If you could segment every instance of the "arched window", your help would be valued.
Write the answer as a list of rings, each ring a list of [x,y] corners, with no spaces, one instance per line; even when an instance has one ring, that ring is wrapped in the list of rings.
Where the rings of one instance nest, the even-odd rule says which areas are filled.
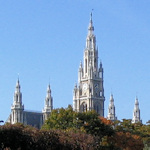
[[[81,112],[86,112],[87,110],[87,105],[84,101],[81,105]]]
[[[13,113],[13,118],[12,116],[13,119],[13,123],[14,121],[14,110]]]
[[[94,67],[96,67],[96,57],[94,60]]]
[[[85,59],[85,73],[87,73],[87,59]]]
[[[99,77],[102,78],[102,72],[99,72]]]
[[[94,110],[98,113],[100,112],[100,106],[97,102],[94,106]]]
[[[16,102],[18,102],[18,93],[16,96]]]
[[[100,91],[100,96],[102,96],[102,91]]]

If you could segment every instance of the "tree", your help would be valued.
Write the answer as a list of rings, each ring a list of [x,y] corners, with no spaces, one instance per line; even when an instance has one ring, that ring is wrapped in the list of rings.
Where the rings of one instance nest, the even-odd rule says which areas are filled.
[[[79,112],[74,112],[71,106],[67,106],[69,107],[65,109],[64,108],[56,109],[53,110],[50,116],[46,122],[45,123],[43,127],[43,129],[54,129],[69,130],[73,130],[77,132],[80,131],[90,134],[94,136],[98,136],[99,138],[99,140],[101,140],[103,136],[107,135],[110,136],[114,133],[114,131],[110,125],[107,125],[103,123],[100,119],[98,114],[94,111],[89,111],[81,113]]]
[[[143,150],[144,146],[143,142],[140,136],[132,134],[129,132],[117,132],[111,137],[107,137],[107,141],[109,146],[114,147],[120,149],[118,148],[125,150]]]
[[[53,109],[50,116],[46,121],[43,126],[42,129],[61,129],[65,130],[69,128],[73,128],[74,126],[74,122],[75,112],[74,112],[72,107],[69,104],[68,108],[64,109],[64,108],[57,109]]]
[[[83,128],[86,132],[87,133],[91,134],[95,136],[99,136],[101,138],[106,135],[110,136],[113,135],[114,132],[111,126],[109,125],[104,124],[100,119],[98,114],[94,111],[87,111],[89,112],[79,113],[77,115],[77,120],[78,118],[77,125],[78,127]]]
[[[19,148],[22,148],[22,150],[28,149],[29,143],[27,142],[32,140],[31,139],[29,135],[27,134],[23,134],[23,130],[24,126],[20,124],[13,125],[7,124],[9,125],[1,126],[0,127],[0,144],[1,144],[0,146],[2,149],[7,148],[7,147],[13,149],[11,150],[15,150]]]
[[[17,124],[13,125],[7,124],[8,125],[0,126],[0,149],[20,150],[56,150],[61,148],[61,145],[59,141],[59,137],[58,134],[53,131],[41,131],[35,128],[29,126],[25,126],[21,124]]]

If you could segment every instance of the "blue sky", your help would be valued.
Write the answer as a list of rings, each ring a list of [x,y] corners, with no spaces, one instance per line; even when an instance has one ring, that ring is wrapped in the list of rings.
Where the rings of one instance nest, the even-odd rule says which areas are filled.
[[[149,120],[150,110],[150,42],[150,1],[146,0],[143,1],[139,0],[86,0],[52,0],[54,1],[46,0],[18,0],[14,1],[10,0],[1,0],[0,3],[0,107],[0,119],[5,121],[8,117],[10,113],[10,108],[13,101],[13,96],[17,79],[19,75],[23,97],[23,102],[26,110],[33,110],[40,111],[43,109],[47,86],[50,81],[52,93],[54,101],[54,108],[63,107],[67,107],[68,104],[72,104],[73,90],[75,82],[77,82],[78,69],[80,62],[83,58],[83,53],[85,45],[85,41],[91,10],[94,9],[93,14],[93,21],[95,29],[95,33],[99,50],[99,62],[101,59],[104,69],[105,109],[105,118],[107,114],[110,93],[112,92],[114,96],[117,119],[132,118],[135,97],[138,96],[141,112],[141,118],[144,123]]]

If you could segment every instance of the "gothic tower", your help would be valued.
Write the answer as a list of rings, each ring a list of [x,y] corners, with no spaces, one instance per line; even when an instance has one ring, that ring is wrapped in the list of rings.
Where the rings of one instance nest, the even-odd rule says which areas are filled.
[[[140,112],[138,99],[136,96],[135,102],[134,111],[133,112],[133,116],[132,123],[137,123],[142,122],[140,119]]]
[[[53,99],[51,95],[50,83],[47,88],[47,94],[45,100],[45,106],[42,112],[43,112],[43,121],[47,120],[49,115],[50,115],[51,112],[53,108]]]
[[[20,122],[18,123],[23,123],[23,117],[24,105],[22,105],[22,94],[20,90],[20,87],[19,78],[16,84],[16,88],[14,93],[14,97],[13,104],[11,107],[11,122],[12,124],[16,123]]]
[[[110,101],[108,109],[108,114],[107,119],[113,121],[117,120],[117,118],[115,114],[115,108],[114,101],[113,94],[111,94],[110,99]]]
[[[83,66],[81,61],[78,73],[78,85],[76,84],[74,88],[73,99],[73,106],[74,110],[78,112],[82,112],[90,110],[95,110],[100,116],[104,116],[104,102],[105,98],[104,96],[103,77],[103,69],[102,64],[101,62],[99,66],[98,63],[98,48],[96,48],[96,38],[94,34],[94,28],[92,18],[92,14],[91,12],[90,24],[89,22],[88,32],[86,40],[86,47],[84,51]]]

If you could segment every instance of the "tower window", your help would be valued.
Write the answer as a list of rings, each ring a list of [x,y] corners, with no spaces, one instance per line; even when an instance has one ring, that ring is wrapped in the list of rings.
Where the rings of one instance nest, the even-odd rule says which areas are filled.
[[[14,110],[13,112],[13,123],[14,121]]]
[[[87,74],[87,59],[85,59],[85,71]]]
[[[86,103],[82,103],[81,107],[81,111],[84,112],[88,111],[87,110],[87,104]]]
[[[96,67],[96,57],[94,60],[94,67]]]
[[[100,78],[102,78],[102,72],[99,73]]]
[[[99,112],[99,107],[97,103],[95,106],[94,104],[94,109],[98,114]]]
[[[16,95],[16,100],[18,103],[18,95]]]
[[[100,92],[100,96],[102,96],[102,92]]]

